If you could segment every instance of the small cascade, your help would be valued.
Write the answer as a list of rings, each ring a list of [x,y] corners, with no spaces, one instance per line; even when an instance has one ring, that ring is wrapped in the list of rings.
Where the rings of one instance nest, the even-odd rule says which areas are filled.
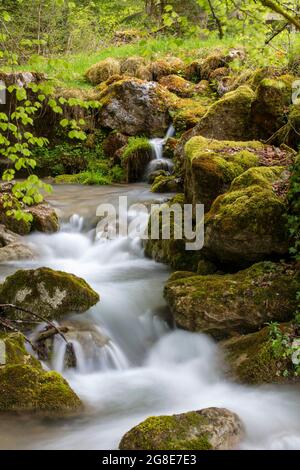
[[[53,347],[53,351],[51,363],[51,368],[62,373],[69,368],[74,368],[80,373],[89,373],[95,371],[122,370],[129,367],[129,363],[126,357],[119,347],[109,338],[105,337],[97,327],[89,330],[75,331],[65,334],[68,344],[58,335],[55,336]],[[72,358],[68,347],[71,343],[72,347]]]
[[[168,130],[164,138],[154,138],[150,140],[150,144],[152,148],[153,158],[150,162],[147,167],[146,174],[146,180],[148,177],[152,172],[159,170],[165,170],[167,173],[172,174],[174,165],[170,159],[164,157],[163,154],[164,147],[167,142],[167,140],[175,134],[175,129],[173,125],[171,125]]]

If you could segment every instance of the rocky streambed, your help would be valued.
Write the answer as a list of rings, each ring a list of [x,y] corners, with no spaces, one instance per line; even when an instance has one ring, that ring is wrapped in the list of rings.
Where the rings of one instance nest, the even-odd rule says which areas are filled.
[[[59,334],[47,339],[38,362],[29,345],[25,349],[21,339],[12,333],[13,340],[9,346],[11,367],[23,371],[18,383],[19,401],[27,410],[19,408],[16,416],[2,410],[0,429],[0,448],[71,449],[111,449],[120,447],[124,449],[154,448],[191,449],[227,448],[259,449],[299,449],[300,439],[299,417],[300,413],[298,385],[279,386],[269,385],[252,387],[239,384],[229,379],[223,350],[211,337],[211,333],[222,331],[222,321],[227,300],[222,301],[213,319],[208,322],[210,336],[200,333],[201,327],[194,327],[195,333],[174,328],[162,289],[170,273],[166,266],[145,257],[140,240],[123,237],[112,240],[95,240],[95,209],[100,202],[116,202],[119,195],[127,195],[131,202],[152,201],[153,195],[144,184],[115,187],[58,186],[50,199],[62,218],[60,231],[50,234],[36,232],[21,239],[35,254],[35,258],[19,261],[8,261],[0,268],[7,287],[17,270],[29,270],[22,282],[30,289],[35,289],[34,275],[39,279],[39,285],[54,272],[63,271],[84,279],[88,284],[80,307],[78,300],[78,286],[69,297],[69,302],[56,318],[64,335],[73,345],[77,364],[66,362],[66,343]],[[253,272],[251,284],[255,276],[265,276],[263,283],[258,281],[255,296],[266,287],[266,295],[277,275],[284,276],[285,268],[276,274],[268,265]],[[205,283],[199,275],[195,280],[186,275],[186,299],[195,289],[200,289],[196,302],[210,281],[209,275]],[[175,273],[167,285],[166,297],[173,307],[172,299],[184,283],[182,272],[177,282]],[[60,418],[49,412],[51,405],[48,385],[58,399],[64,387],[64,414],[62,403],[57,402]],[[240,367],[239,350],[234,342],[244,337],[227,340],[226,352],[236,359],[230,363]],[[243,309],[238,306],[239,316],[230,324],[233,331],[240,323],[251,330],[252,326],[243,317]],[[249,365],[249,338],[255,333],[246,336],[243,352],[245,366],[242,371],[252,370]],[[31,342],[41,333],[41,325],[31,327]],[[239,278],[233,273],[226,282],[238,288]],[[41,397],[34,395],[32,383],[33,369],[36,390],[40,390]],[[188,318],[172,307],[175,317]],[[57,296],[62,295],[62,283],[60,278]],[[11,383],[11,398],[18,399]],[[45,304],[49,300],[45,294],[39,299]],[[206,307],[213,299],[205,295]],[[57,297],[50,299],[54,310]],[[227,307],[234,317],[234,305]],[[259,348],[254,347],[255,354],[259,354]],[[213,297],[219,297],[216,288]],[[35,300],[40,295],[35,290]],[[242,282],[248,282],[245,274]]]

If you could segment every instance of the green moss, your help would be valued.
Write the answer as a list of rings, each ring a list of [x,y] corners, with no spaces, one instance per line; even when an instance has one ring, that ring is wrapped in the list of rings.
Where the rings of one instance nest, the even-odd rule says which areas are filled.
[[[207,139],[200,136],[194,136],[185,145],[185,191],[187,202],[194,203],[203,203],[207,211],[216,197],[228,190],[231,182],[242,173],[249,168],[258,165],[260,161],[259,152],[263,150],[264,146],[262,143],[254,141],[246,142],[221,141]]]
[[[277,264],[269,262],[258,263],[247,269],[234,274],[221,275],[217,274],[187,277],[175,280],[171,279],[165,287],[165,295],[170,307],[177,325],[187,330],[207,333],[218,339],[227,337],[237,332],[242,333],[257,331],[268,321],[289,321],[293,316],[297,306],[296,295],[299,285],[299,274],[295,268],[282,264]]]
[[[265,327],[259,332],[233,338],[223,343],[223,348],[225,351],[226,362],[228,363],[230,372],[234,377],[238,381],[249,384],[274,383],[285,383],[291,380],[284,377],[283,372],[289,367],[286,360],[282,359],[278,359],[274,356],[269,331],[269,327]],[[285,329],[289,327],[289,324],[282,324],[281,328]]]
[[[5,365],[29,365],[34,367],[38,369],[42,369],[39,361],[29,354],[27,352],[24,345],[24,336],[20,333],[14,333],[8,334],[0,331],[0,340],[4,343],[5,347]]]
[[[11,276],[7,277],[0,290],[0,298],[2,303],[11,303],[33,312],[40,313],[45,317],[51,319],[58,318],[67,313],[76,312],[80,313],[87,310],[99,301],[99,295],[82,279],[74,275],[46,268],[41,268],[34,270],[20,270]],[[33,316],[21,311],[13,309],[9,309],[9,318],[31,321]]]
[[[184,237],[180,239],[175,239],[175,230],[181,231],[181,227],[176,227],[173,218],[171,217],[169,225],[169,218],[165,221],[162,216],[161,212],[159,210],[158,214],[152,214],[149,220],[148,229],[149,239],[145,241],[145,255],[158,261],[168,264],[173,268],[177,270],[192,270],[196,271],[199,260],[203,258],[199,251],[189,251],[184,248],[187,241]],[[159,239],[151,239],[151,225],[153,222],[152,217],[158,216],[159,226]],[[182,205],[184,202],[184,194],[178,194],[168,202],[167,207],[173,208],[171,206],[177,204]],[[162,236],[164,227],[166,228],[170,227],[170,237],[165,240]]]
[[[176,192],[181,190],[181,186],[179,181],[178,180],[175,176],[167,176],[161,175],[156,177],[151,187],[151,192],[155,193],[172,192]]]
[[[143,152],[150,152],[151,150],[151,146],[148,138],[144,137],[130,137],[122,155],[123,160],[126,161],[130,158],[131,158],[135,157],[138,153]]]
[[[159,83],[173,93],[183,98],[187,97],[191,97],[195,91],[195,85],[192,83],[177,75],[169,75],[162,78]]]
[[[66,382],[57,372],[45,372],[41,369],[37,369],[29,365],[19,365],[9,365],[0,369],[0,408],[1,412],[33,412],[49,414],[57,414],[59,415],[72,412],[77,411],[81,408],[81,403],[79,399]]]
[[[226,93],[224,97],[214,103],[208,108],[207,112],[200,120],[195,129],[195,134],[205,136],[203,137],[221,140],[248,140],[252,138],[252,133],[250,127],[252,103],[253,103],[255,96],[254,92],[247,86],[241,86],[233,91]]]
[[[274,182],[285,181],[286,175],[282,168],[278,167],[266,168],[259,167],[248,170],[233,182],[229,191],[215,200],[205,218],[206,230],[206,236],[205,245],[209,252],[221,262],[230,262],[243,266],[250,262],[258,261],[267,257],[286,254],[288,250],[288,236],[285,224],[285,215],[287,208],[285,200],[276,194],[272,187]]]
[[[276,78],[266,78],[261,81],[258,87],[257,92],[256,101],[259,102],[262,108],[261,111],[262,112],[268,113],[274,116],[279,117],[284,113],[285,107],[290,105],[292,101],[292,84],[294,80],[294,77],[286,75]]]
[[[108,58],[95,64],[90,67],[87,71],[85,75],[88,80],[94,85],[96,85],[109,79],[111,76],[119,74],[121,70],[120,63],[119,61],[113,58]]]
[[[127,433],[120,442],[120,450],[208,450],[212,448],[209,432],[205,431],[205,425],[209,422],[205,417],[196,412],[185,413],[185,414],[169,416],[150,417]]]
[[[149,141],[146,137],[130,137],[122,155],[122,165],[127,176],[127,182],[132,182],[141,180],[144,175],[147,165],[152,157],[152,148]]]
[[[55,183],[60,184],[73,184],[94,185],[107,185],[112,183],[112,177],[103,175],[103,173],[99,172],[86,171],[77,174],[69,175],[60,175],[55,178]]]

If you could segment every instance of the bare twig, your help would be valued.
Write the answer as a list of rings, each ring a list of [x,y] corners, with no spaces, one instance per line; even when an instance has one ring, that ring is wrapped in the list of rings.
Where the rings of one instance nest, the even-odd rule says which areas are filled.
[[[20,330],[16,328],[11,325],[10,324],[8,320],[2,319],[0,317],[0,326],[1,324],[4,328],[14,332],[22,334],[22,335],[27,343],[31,346],[33,350],[36,350],[36,348],[33,344]]]
[[[43,316],[35,313],[27,309],[18,306],[13,304],[0,304],[0,309],[15,309],[23,312],[33,316],[34,317],[46,323],[50,326],[56,330],[57,334],[59,334],[68,345],[68,342],[66,338],[59,328],[52,322]]]
[[[289,24],[288,22],[286,23],[280,28],[272,34],[270,38],[265,41],[266,46],[267,45],[276,37],[282,32],[284,31]]]

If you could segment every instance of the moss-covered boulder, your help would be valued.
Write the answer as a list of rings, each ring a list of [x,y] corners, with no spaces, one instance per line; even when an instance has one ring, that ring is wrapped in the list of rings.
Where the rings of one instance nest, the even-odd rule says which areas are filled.
[[[87,71],[85,75],[88,80],[94,85],[97,85],[105,81],[114,75],[120,74],[121,70],[121,66],[119,61],[113,58],[108,58],[95,64],[90,67]]]
[[[251,384],[273,383],[278,384],[289,383],[299,381],[299,378],[294,376],[292,369],[292,363],[289,359],[281,357],[277,357],[272,346],[272,339],[270,333],[270,327],[267,326],[258,332],[231,338],[222,342],[222,347],[225,357],[225,364],[227,373],[235,380],[242,383]],[[295,326],[293,322],[280,324],[279,328],[283,334],[292,334],[295,338]]]
[[[127,79],[117,81],[104,88],[100,95],[100,100],[101,108],[99,112],[99,123],[104,127],[129,135],[163,136],[169,125],[171,120],[168,110],[167,100],[169,92],[158,84],[153,82],[148,82],[132,78]]]
[[[238,416],[234,413],[226,409],[220,408],[205,408],[207,409],[169,416],[156,416],[150,417],[127,432],[123,437],[119,445],[120,450],[219,450],[232,449],[237,446],[243,435],[243,426]]]
[[[159,81],[162,77],[171,75],[179,73],[184,67],[184,62],[180,58],[174,57],[168,57],[165,59],[160,59],[153,62],[149,65],[149,69],[152,75],[152,80]]]
[[[20,260],[32,259],[35,255],[31,247],[24,242],[21,236],[7,229],[4,225],[0,225],[0,263],[4,263],[9,261]]]
[[[120,70],[121,74],[138,78],[142,78],[139,76],[140,74],[141,67],[144,67],[146,64],[145,58],[137,56],[131,56],[133,57],[129,57],[122,61]]]
[[[231,336],[236,333],[244,333],[257,331],[264,326],[266,322],[275,321],[287,321],[293,318],[296,308],[296,293],[299,288],[300,276],[295,267],[288,265],[269,262],[261,262],[235,274],[197,276],[169,281],[165,287],[165,296],[177,325],[189,331],[203,332],[212,336],[217,339],[221,339]]]
[[[243,173],[233,181],[229,191],[215,200],[205,218],[205,247],[212,257],[223,263],[232,263],[238,266],[242,266],[271,257],[282,256],[288,253],[288,236],[286,228],[285,215],[287,209],[285,197],[278,188],[282,185],[286,185],[289,177],[288,171],[283,167],[254,167]]]
[[[116,152],[127,145],[128,141],[128,137],[127,136],[116,131],[113,131],[104,139],[103,144],[103,150],[106,157],[109,158],[114,159]]]
[[[204,204],[205,210],[209,210],[212,203],[218,196],[228,190],[232,181],[247,169],[260,164],[260,157],[259,152],[263,151],[264,145],[259,142],[254,141],[246,142],[238,142],[210,140],[200,136],[195,136],[189,140],[185,146],[185,190],[186,202],[195,204],[200,203]]]
[[[194,60],[185,66],[182,72],[184,78],[189,81],[196,83],[198,83],[201,79],[201,69],[202,61],[203,60],[199,59],[198,60]]]
[[[0,185],[0,223],[4,225],[8,229],[20,235],[26,235],[35,230],[43,232],[52,233],[58,231],[59,225],[58,217],[53,207],[45,201],[41,203],[30,206],[23,204],[22,208],[24,212],[31,214],[33,220],[17,220],[13,215],[7,214],[8,210],[4,205],[5,201],[9,201],[13,204],[17,204],[12,192],[13,184],[11,183],[4,183]]]
[[[168,210],[172,212],[172,208],[176,210],[176,206],[184,203],[184,194],[178,194],[167,203],[161,206],[160,210],[152,212],[148,224],[148,239],[144,241],[145,255],[148,257],[160,262],[166,263],[176,270],[188,270],[197,272],[197,267],[200,260],[204,258],[201,251],[196,251],[186,250],[186,243],[189,242],[184,236],[184,232],[183,227],[180,221],[168,216]],[[152,225],[158,223],[159,231],[157,238],[151,237]],[[168,233],[170,229],[170,236],[163,237],[164,232]],[[177,232],[183,235],[183,237],[177,238],[176,235]],[[166,209],[166,215],[164,218],[161,211]]]
[[[158,170],[156,170],[150,173],[147,178],[147,182],[152,185],[157,177],[162,176],[169,176],[169,174],[166,170],[160,169]]]
[[[252,106],[252,119],[253,131],[259,139],[266,139],[270,137],[286,123],[289,108],[292,103],[292,84],[294,80],[294,77],[287,75],[275,78],[264,78],[259,84],[256,91],[256,96]]]
[[[80,410],[81,406],[81,402],[77,396],[72,390],[66,381],[61,375],[54,371],[48,372],[34,368],[28,365],[11,365],[0,369],[0,412],[34,413],[60,416],[63,414],[73,413]]]
[[[159,80],[159,83],[173,93],[180,97],[185,98],[191,97],[194,94],[195,90],[195,85],[192,83],[177,75],[169,75],[164,77]]]
[[[122,154],[121,159],[122,165],[125,169],[127,183],[132,182],[140,181],[145,175],[147,166],[150,161],[153,157],[152,152],[152,148],[148,139],[143,137],[129,137],[127,144],[122,150]]]
[[[66,314],[75,312],[80,313],[84,312],[94,305],[99,301],[99,295],[82,279],[74,275],[59,271],[55,271],[48,268],[40,268],[35,270],[19,270],[14,274],[6,278],[0,289],[0,302],[13,304],[24,309],[41,315],[47,319],[57,319]],[[16,320],[36,320],[28,313],[15,309],[9,309],[8,318]]]
[[[175,176],[167,176],[161,175],[156,177],[152,185],[151,190],[151,191],[155,193],[174,192],[180,192],[182,189],[182,183],[180,179]]]
[[[55,372],[45,372],[42,367],[39,361],[27,352],[24,345],[24,337],[20,334],[8,334],[1,332],[0,339],[4,355],[4,362],[2,354],[1,356],[3,363],[0,364],[0,412],[33,413],[58,417],[66,414],[78,412],[81,409],[82,405],[79,399],[62,376]]]
[[[256,94],[247,86],[242,86],[233,91],[226,93],[222,98],[211,105],[205,115],[200,120],[194,129],[194,135],[200,135],[207,138],[222,140],[248,140],[251,138],[250,127],[252,104]]]
[[[201,119],[206,113],[211,101],[209,98],[203,99],[191,99],[187,98],[185,99],[181,99],[175,103],[175,105],[171,109],[171,114],[173,118],[173,123],[175,128],[177,132],[181,132],[186,131],[195,127],[199,123]]]

